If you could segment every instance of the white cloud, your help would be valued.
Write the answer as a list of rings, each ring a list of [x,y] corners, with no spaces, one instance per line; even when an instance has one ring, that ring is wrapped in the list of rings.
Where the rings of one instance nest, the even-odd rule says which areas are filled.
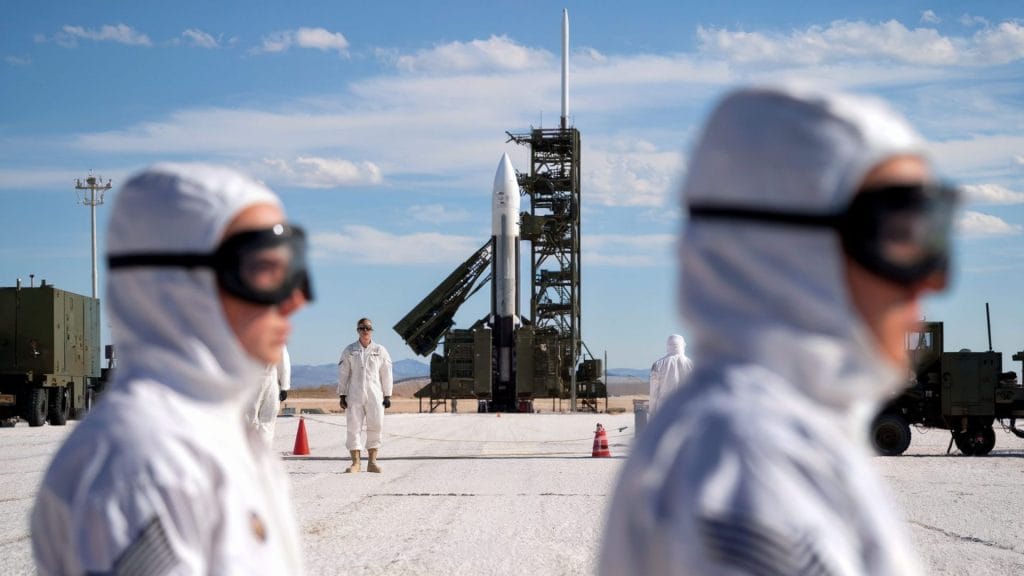
[[[252,51],[256,53],[273,53],[286,51],[293,43],[294,37],[293,33],[279,32],[275,32],[268,37],[264,38],[262,44],[259,48],[254,48]]]
[[[482,67],[493,60],[449,57],[449,52],[486,52],[480,46],[499,46],[554,63],[549,53],[519,46],[502,37],[489,40],[450,44],[411,56],[415,66],[437,66],[431,73],[378,75],[351,84],[346,92],[290,103],[287,108],[185,109],[156,120],[75,137],[75,146],[97,154],[152,153],[167,156],[245,157],[256,163],[262,158],[286,158],[289,169],[298,174],[295,158],[356,158],[371,162],[392,181],[405,175],[442,175],[446,184],[467,176],[477,165],[484,173],[505,150],[502,134],[507,130],[556,124],[559,98],[558,67],[495,70],[463,71],[459,66]],[[742,74],[726,61],[684,55],[605,55],[586,49],[574,58],[571,115],[584,132],[585,154],[583,190],[587,205],[663,207],[683,166],[680,151],[701,120],[698,115],[723,87],[761,75],[777,77],[808,68],[763,68]],[[970,171],[1007,169],[1014,154],[1024,150],[1024,136],[998,133],[1014,123],[1003,104],[992,111],[977,109],[962,122],[964,107],[928,108],[928,118],[941,118],[967,139],[943,141],[932,146],[943,171],[978,181],[996,181],[1008,175]],[[842,85],[859,87],[942,83],[947,69],[880,62],[846,62],[813,68]],[[330,177],[307,178],[304,185],[330,186]],[[607,143],[618,139],[636,143],[609,148]],[[653,124],[631,120],[655,115],[660,119]],[[994,102],[1008,101],[1010,96],[992,96]],[[975,128],[984,116],[983,132]],[[339,171],[351,174],[351,166]]]
[[[25,168],[14,169],[6,168],[0,168],[0,190],[23,191],[27,189],[67,194],[74,190],[75,179],[84,179],[88,174],[76,172],[65,167],[51,166],[44,166],[33,169]],[[125,170],[104,169],[102,173],[103,179],[111,178],[116,184],[123,180]]]
[[[265,158],[262,163],[265,171],[269,169],[270,175],[263,175],[266,179],[297,187],[323,189],[362,185],[376,185],[382,183],[382,176],[380,168],[372,162],[363,161],[358,163],[342,159],[301,156],[292,161],[273,158]]]
[[[454,209],[448,206],[437,204],[432,204],[428,205],[421,205],[411,206],[406,210],[412,219],[433,224],[447,224],[457,222],[464,222],[470,220],[470,215],[469,211],[459,208]]]
[[[417,233],[405,235],[396,235],[363,225],[348,225],[339,232],[314,234],[312,238],[313,256],[317,258],[338,259],[354,263],[381,265],[452,264],[463,262],[469,254],[473,254],[480,246],[482,239],[474,237],[456,236],[434,233]]]
[[[189,40],[192,46],[203,48],[218,48],[218,41],[213,36],[208,33],[198,29],[190,29],[185,30],[182,34],[182,36]]]
[[[930,66],[992,66],[1024,59],[1024,28],[1020,23],[1009,21],[980,30],[970,37],[944,36],[933,28],[909,28],[895,20],[878,23],[840,20],[825,26],[813,26],[786,34],[770,32],[752,32],[713,28],[698,27],[697,34],[701,52],[708,56],[727,59],[737,64],[815,65],[836,62],[878,59],[907,64]]]
[[[928,143],[929,151],[936,157],[936,164],[948,173],[962,173],[995,166],[1004,166],[1013,161],[1014,155],[1012,151],[1024,149],[1024,136],[1013,134],[994,134],[990,135],[974,135],[964,139]],[[950,116],[955,116],[956,111],[949,111]]]
[[[1010,63],[1024,58],[1024,24],[1017,22],[1004,22],[993,28],[986,28],[977,32],[972,38],[970,43],[965,49],[965,59],[971,63],[983,65],[994,65]]]
[[[968,201],[990,204],[1019,204],[1024,203],[1024,192],[1016,192],[997,184],[979,184],[977,185],[963,185],[962,188],[965,191]]]
[[[467,256],[480,248],[482,238],[434,233],[393,234],[366,225],[346,225],[338,232],[313,234],[311,243],[314,258],[340,260],[353,263],[383,265],[456,264],[464,262]],[[677,238],[676,234],[626,235],[611,235],[585,234],[582,239],[582,259],[589,266],[644,267],[663,265],[670,260],[672,248]]]
[[[921,13],[920,22],[924,23],[933,24],[939,23],[941,20],[936,14],[935,12],[929,9]]]
[[[583,234],[581,259],[588,265],[626,267],[639,267],[660,266],[674,261],[671,257],[672,248],[677,239],[676,234],[653,234],[649,235],[629,234]]]
[[[957,223],[957,230],[965,236],[974,237],[1017,235],[1021,233],[1024,229],[1020,225],[1008,223],[1000,218],[990,215],[973,211],[965,211]]]
[[[88,40],[100,42],[108,41],[122,44],[144,46],[151,46],[152,42],[147,35],[136,31],[131,27],[123,24],[105,25],[98,29],[89,29],[79,26],[64,25],[62,31],[56,34],[54,38],[60,45],[71,47],[77,45],[78,40]]]
[[[989,21],[984,17],[967,14],[963,14],[959,19],[960,24],[967,27],[986,27],[989,25]]]
[[[22,57],[11,55],[4,56],[4,61],[8,64],[14,66],[25,66],[31,64],[32,60],[28,57]]]
[[[347,54],[349,43],[343,34],[339,32],[334,33],[322,28],[300,28],[296,33],[295,40],[297,45],[304,48],[318,49],[324,51],[336,51],[340,54]]]
[[[1024,166],[1024,155],[1016,155],[1013,157],[1013,161],[1015,164]]]
[[[645,206],[649,207],[664,206],[683,167],[683,156],[678,152],[669,152],[658,150],[652,144],[640,141],[627,145],[619,149],[587,150],[583,187],[586,202],[607,206]]]
[[[261,47],[251,50],[255,53],[274,53],[288,51],[293,45],[302,48],[317,49],[323,51],[334,51],[343,56],[348,56],[348,49],[349,43],[343,34],[339,32],[331,32],[323,28],[303,28],[295,30],[278,31],[264,38]]]
[[[454,42],[438,46],[428,50],[422,50],[413,55],[398,56],[394,64],[400,69],[408,71],[428,71],[469,72],[485,70],[504,71],[513,71],[547,67],[554,61],[550,52],[523,46],[503,36],[492,36],[486,40],[473,40],[469,42]]]

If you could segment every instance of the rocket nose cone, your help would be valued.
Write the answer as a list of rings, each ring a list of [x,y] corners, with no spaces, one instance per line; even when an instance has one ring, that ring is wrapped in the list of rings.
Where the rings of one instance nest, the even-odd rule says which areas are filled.
[[[515,173],[509,157],[507,153],[503,153],[502,157],[498,164],[495,176],[495,189],[499,189],[499,186],[503,185],[508,175]]]
[[[504,153],[498,165],[496,172],[494,181],[493,192],[497,193],[501,192],[510,193],[517,182],[515,172],[508,154]]]

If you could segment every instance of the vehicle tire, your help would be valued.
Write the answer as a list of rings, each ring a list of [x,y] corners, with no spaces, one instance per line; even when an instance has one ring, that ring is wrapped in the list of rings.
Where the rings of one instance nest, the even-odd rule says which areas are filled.
[[[971,429],[966,432],[958,432],[954,433],[954,441],[958,449],[966,456],[984,456],[991,452],[995,444],[995,433],[991,426]]]
[[[968,456],[974,456],[974,444],[971,438],[970,432],[953,432],[954,443],[963,455]]]
[[[872,443],[877,453],[883,456],[899,456],[907,450],[911,442],[911,431],[908,423],[901,415],[891,414],[882,414],[877,417],[872,425],[871,434]]]
[[[35,427],[42,426],[46,420],[48,409],[48,395],[47,390],[41,387],[37,387],[32,389],[28,408],[24,416],[31,427]]]
[[[67,387],[63,386],[51,389],[49,404],[48,419],[51,425],[62,426],[66,424],[70,410],[70,394]]]
[[[976,445],[975,455],[982,456],[989,454],[995,445],[996,439],[995,433],[992,427],[989,426],[981,429],[981,442]]]

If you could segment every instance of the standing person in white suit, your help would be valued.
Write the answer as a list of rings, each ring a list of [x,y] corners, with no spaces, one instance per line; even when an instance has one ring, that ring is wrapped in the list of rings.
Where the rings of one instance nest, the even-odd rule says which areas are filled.
[[[906,576],[920,573],[906,526],[893,506],[873,464],[867,428],[883,402],[905,385],[909,363],[904,346],[905,333],[919,326],[921,297],[946,287],[958,191],[935,181],[924,142],[903,118],[877,99],[791,85],[741,88],[723,98],[712,113],[692,153],[682,195],[689,215],[679,246],[681,307],[698,361],[686,384],[660,407],[622,470],[608,515],[599,573],[603,575],[762,574],[824,574],[840,576]]]
[[[105,306],[112,319],[112,334],[121,354],[115,376],[98,404],[72,432],[54,458],[38,492],[31,519],[33,550],[39,574],[302,574],[302,550],[291,509],[287,477],[280,462],[243,417],[264,365],[278,362],[291,328],[290,316],[312,299],[305,259],[305,235],[299,227],[288,224],[278,197],[258,182],[224,167],[192,164],[159,164],[131,177],[118,192],[110,216],[106,245],[109,269]]]
[[[291,370],[290,357],[286,346],[282,348],[280,363],[274,364],[269,364],[265,366],[258,395],[252,407],[247,413],[247,418],[262,437],[270,448],[273,443],[277,417],[281,407],[281,403],[286,400],[290,387],[290,376]]]
[[[338,387],[340,406],[346,413],[347,433],[346,446],[350,453],[352,464],[344,472],[355,473],[361,470],[361,452],[365,446],[368,453],[367,471],[378,473],[382,471],[377,462],[378,452],[382,444],[382,430],[384,410],[390,407],[393,384],[392,361],[388,352],[382,345],[372,342],[373,324],[368,318],[361,318],[357,323],[358,340],[344,349],[339,360]]]
[[[650,376],[649,410],[651,414],[655,413],[658,407],[684,380],[693,368],[692,361],[685,355],[686,345],[685,339],[681,335],[673,334],[668,337],[666,345],[666,355],[657,360],[652,366]]]

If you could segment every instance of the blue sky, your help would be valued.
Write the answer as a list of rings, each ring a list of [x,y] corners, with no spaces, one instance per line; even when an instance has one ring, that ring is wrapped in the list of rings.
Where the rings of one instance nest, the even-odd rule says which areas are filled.
[[[91,293],[89,208],[77,203],[74,181],[92,172],[114,183],[97,214],[101,254],[109,203],[128,174],[157,160],[228,163],[263,180],[282,196],[290,217],[311,232],[316,303],[297,314],[290,352],[298,365],[334,362],[341,347],[355,339],[354,321],[363,315],[375,319],[378,339],[398,360],[415,356],[390,327],[489,237],[491,181],[501,155],[508,151],[517,170],[528,170],[527,149],[507,142],[505,133],[557,126],[560,109],[560,9],[570,9],[570,116],[583,138],[582,334],[590,350],[614,367],[644,368],[663,353],[667,334],[688,332],[675,310],[676,268],[671,248],[682,224],[676,195],[694,133],[717,96],[737,84],[797,77],[885,97],[927,137],[941,174],[963,185],[969,194],[958,228],[956,275],[951,291],[926,303],[926,317],[947,322],[946,349],[986,349],[985,303],[992,305],[992,342],[1011,369],[1010,353],[1024,346],[1024,164],[1024,10],[1019,1],[955,2],[648,2],[625,4],[584,2],[275,2],[182,0],[175,2],[4,0],[0,13],[0,286],[34,275],[69,291]],[[488,297],[482,291],[455,318],[465,328],[487,313]]]

